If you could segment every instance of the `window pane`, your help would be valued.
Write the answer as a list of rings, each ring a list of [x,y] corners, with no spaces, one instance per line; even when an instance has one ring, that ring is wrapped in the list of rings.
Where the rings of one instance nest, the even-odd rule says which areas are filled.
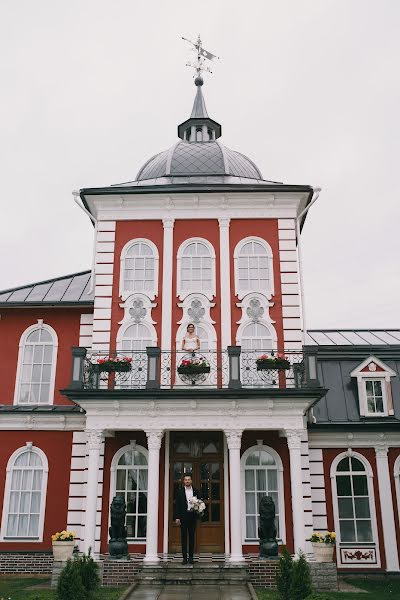
[[[28,519],[29,519],[28,515],[20,515],[18,521],[17,536],[22,537],[24,537],[28,535]]]
[[[211,486],[211,499],[214,500],[220,500],[220,484],[218,483],[212,483]]]
[[[147,517],[145,516],[139,516],[138,519],[138,538],[145,538],[146,536],[146,527]]]
[[[211,521],[214,522],[219,522],[220,520],[220,504],[218,503],[216,504],[212,504],[211,507]]]
[[[37,453],[32,451],[33,452],[29,452],[29,465],[32,466],[42,466],[42,462],[40,457]]]
[[[277,471],[273,469],[269,469],[267,472],[268,483],[268,487],[269,491],[277,490]]]
[[[368,494],[367,478],[364,474],[359,476],[353,476],[353,482],[354,492],[355,496],[367,496]]]
[[[119,490],[125,490],[126,475],[126,471],[121,469],[122,470],[117,470],[117,476],[116,489]]]
[[[41,380],[41,373],[42,369],[41,365],[34,364],[32,370],[32,376],[31,381],[34,383],[39,383]]]
[[[37,537],[38,535],[39,521],[39,515],[35,514],[36,515],[31,515],[29,521],[28,535],[32,537]]]
[[[356,523],[357,527],[357,531],[358,541],[361,542],[367,542],[372,541],[372,536],[371,521],[369,520],[358,520]]]
[[[20,494],[17,492],[11,492],[10,495],[9,507],[9,511],[10,513],[14,513],[18,512],[19,508],[19,500]]]
[[[40,332],[40,342],[52,342],[52,337],[50,333],[50,332],[45,329],[41,329]]]
[[[127,537],[132,538],[136,537],[135,533],[136,517],[132,515],[128,515],[126,518]]]
[[[350,520],[352,521],[340,521],[340,537],[342,542],[356,542],[355,535],[354,521]]]
[[[245,473],[245,489],[248,490],[255,490],[255,482],[254,471],[252,470],[246,470]]]
[[[339,517],[342,518],[353,518],[353,500],[350,498],[338,498]]]
[[[249,539],[255,539],[257,536],[256,517],[254,516],[247,516],[246,519],[246,537]]]
[[[29,452],[27,451],[25,451],[17,457],[14,463],[14,465],[19,467],[24,466],[28,466],[29,460]]]
[[[136,490],[137,488],[137,471],[135,470],[128,470],[127,483],[127,490]]]
[[[257,470],[257,490],[261,491],[265,491],[267,489],[266,484],[266,471],[264,470]]]
[[[51,371],[51,365],[44,365],[42,371],[42,381],[44,382],[48,382],[50,381]]]
[[[249,455],[246,461],[246,465],[259,465],[260,463],[259,451],[255,451]]]
[[[145,514],[147,513],[147,492],[140,492],[138,495],[138,513]]]
[[[245,494],[246,504],[246,514],[255,514],[256,512],[255,493],[247,493]]]
[[[50,386],[47,384],[42,384],[40,391],[40,403],[42,403],[42,404],[50,402],[50,397],[49,399],[50,391]]]
[[[351,486],[351,481],[350,476],[337,476],[336,480],[337,482],[337,492],[338,496],[350,496],[352,495]]]
[[[147,465],[147,459],[145,455],[141,452],[136,450],[134,452],[134,464],[137,465]]]
[[[355,471],[365,471],[365,468],[363,464],[359,459],[353,457],[351,458],[351,462],[352,470]]]
[[[8,518],[7,529],[7,536],[15,537],[17,535],[18,517],[17,515],[12,515],[10,514]]]
[[[36,329],[29,334],[27,338],[27,341],[31,343],[32,342],[38,342],[39,340],[39,333],[40,333],[39,329]]]
[[[119,460],[118,464],[121,465],[129,465],[133,464],[133,460],[132,453],[131,451],[128,451],[124,453]]]
[[[260,454],[260,459],[261,465],[275,465],[275,461],[273,457],[267,452],[265,451],[261,451]]]
[[[138,481],[139,485],[138,486],[139,490],[147,490],[148,488],[148,473],[147,469],[142,469],[138,470]]]
[[[30,492],[21,492],[20,497],[20,501],[19,512],[22,513],[29,513],[30,511]]]
[[[44,349],[42,345],[38,345],[34,347],[33,360],[34,363],[41,363],[43,358],[43,351]]]
[[[41,496],[40,492],[33,492],[31,495],[31,501],[30,512],[33,513],[39,513],[40,509],[40,500]]]
[[[26,470],[22,472],[22,480],[21,489],[24,490],[31,490],[32,488],[32,481],[33,475],[32,470]]]
[[[348,472],[350,469],[349,462],[349,458],[344,458],[338,463],[337,467],[337,471],[342,471]]]
[[[359,518],[370,518],[369,498],[355,498],[355,509],[356,517]]]

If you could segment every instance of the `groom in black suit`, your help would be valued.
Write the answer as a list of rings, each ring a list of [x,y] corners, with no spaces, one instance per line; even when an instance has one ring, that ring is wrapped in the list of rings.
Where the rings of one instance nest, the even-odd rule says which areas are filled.
[[[189,502],[192,497],[196,497],[199,498],[199,491],[192,486],[192,475],[186,474],[183,479],[183,487],[178,492],[176,497],[175,514],[175,521],[181,528],[181,533],[182,551],[183,559],[182,564],[193,564],[194,543],[195,539],[196,521],[197,518],[195,513],[189,510]],[[187,538],[189,538],[189,561],[187,554]]]

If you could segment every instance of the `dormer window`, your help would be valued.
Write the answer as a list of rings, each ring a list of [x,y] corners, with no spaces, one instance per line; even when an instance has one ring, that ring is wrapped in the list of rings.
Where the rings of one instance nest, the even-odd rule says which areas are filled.
[[[395,372],[379,359],[375,357],[370,356],[351,372],[351,377],[357,377],[360,412],[360,416],[371,417],[394,415],[390,378],[395,376]]]

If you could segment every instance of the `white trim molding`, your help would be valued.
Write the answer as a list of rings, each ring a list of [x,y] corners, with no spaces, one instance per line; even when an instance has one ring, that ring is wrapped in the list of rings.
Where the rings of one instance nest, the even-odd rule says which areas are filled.
[[[399,572],[399,559],[398,554],[392,492],[388,459],[388,447],[385,443],[384,437],[382,440],[375,448],[378,486],[380,499],[383,536],[386,560],[386,570],[390,572]]]
[[[357,378],[360,414],[361,416],[376,417],[380,417],[394,414],[390,378],[396,376],[396,373],[383,362],[375,356],[369,356],[356,368],[349,374],[353,378]],[[367,382],[380,382],[382,395],[383,411],[368,411]]]
[[[34,446],[32,442],[26,442],[26,445],[15,450],[8,460],[6,470],[6,479],[4,492],[3,509],[0,534],[0,541],[4,542],[19,543],[37,543],[43,541],[43,536],[46,502],[48,474],[48,460],[46,454],[39,448]],[[38,535],[33,537],[24,536],[26,537],[7,536],[6,533],[8,519],[10,499],[12,476],[15,461],[19,456],[25,452],[29,452],[37,454],[41,461],[42,479],[40,493],[41,491],[38,527]]]
[[[221,216],[218,220],[219,224],[220,244],[220,279],[221,301],[221,347],[224,351],[231,343],[231,331],[232,327],[231,320],[231,280],[230,257],[230,240],[229,236],[230,218]]]
[[[332,462],[330,472],[332,495],[332,500],[334,521],[337,538],[337,563],[340,568],[378,568],[381,566],[379,540],[377,528],[377,522],[372,468],[368,460],[361,454],[350,449],[337,455]],[[365,470],[357,473],[366,475],[367,481],[372,537],[372,541],[363,543],[355,542],[341,542],[336,477],[339,475],[347,475],[348,471],[337,472],[337,466],[344,458],[357,458],[363,465]]]
[[[265,295],[269,300],[274,293],[274,282],[273,259],[273,255],[272,248],[265,239],[255,236],[250,236],[240,240],[236,246],[234,252],[234,267],[235,289],[235,294],[240,300],[249,293],[254,292],[259,292]],[[241,251],[244,245],[254,242],[262,245],[265,248],[268,267],[268,286],[264,289],[260,289],[260,287],[254,288],[250,286],[244,289],[239,286],[239,260]],[[244,255],[248,257],[253,255]]]
[[[206,238],[194,237],[185,240],[178,248],[177,257],[177,295],[181,301],[188,295],[194,293],[202,293],[207,296],[208,300],[212,301],[216,294],[216,268],[215,263],[216,259],[215,250],[212,244]],[[211,285],[210,289],[207,289],[202,285],[201,289],[182,289],[182,262],[184,252],[187,246],[194,243],[197,243],[206,246],[209,252],[208,256],[201,257],[202,259],[209,258],[211,259]],[[203,266],[200,266],[200,270],[202,270]]]
[[[158,283],[159,261],[159,254],[157,246],[150,240],[146,238],[134,238],[126,243],[122,249],[120,257],[120,269],[119,292],[120,297],[124,300],[133,294],[138,293],[142,293],[148,296],[152,301],[158,294]],[[146,245],[152,250],[152,257],[148,256],[148,258],[153,258],[154,262],[154,276],[153,285],[150,290],[125,290],[124,284],[125,266],[125,261],[127,252],[130,248],[132,246],[139,243]],[[146,258],[146,255],[140,255],[139,258]]]
[[[36,324],[30,326],[22,333],[19,344],[18,360],[17,364],[16,379],[14,394],[14,404],[27,405],[46,405],[54,403],[54,393],[57,363],[58,341],[58,337],[56,331],[49,325],[44,323],[43,319],[38,319]],[[21,388],[21,380],[25,346],[28,336],[36,330],[46,330],[52,336],[52,347],[53,349],[51,363],[51,368],[49,384],[49,388],[48,401],[43,403],[28,402],[28,403],[18,401]],[[32,356],[32,365],[34,360]]]
[[[162,276],[162,304],[161,308],[162,312],[161,323],[161,349],[166,350],[170,350],[172,342],[172,302],[173,254],[173,244],[174,218],[167,217],[163,219],[163,253]]]

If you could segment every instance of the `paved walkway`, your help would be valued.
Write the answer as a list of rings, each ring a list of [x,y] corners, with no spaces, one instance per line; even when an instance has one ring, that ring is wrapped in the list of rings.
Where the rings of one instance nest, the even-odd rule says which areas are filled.
[[[141,584],[128,596],[127,600],[222,600],[251,600],[247,586],[217,586],[209,585],[205,586],[199,585],[190,586],[186,585],[173,585],[157,586]]]

